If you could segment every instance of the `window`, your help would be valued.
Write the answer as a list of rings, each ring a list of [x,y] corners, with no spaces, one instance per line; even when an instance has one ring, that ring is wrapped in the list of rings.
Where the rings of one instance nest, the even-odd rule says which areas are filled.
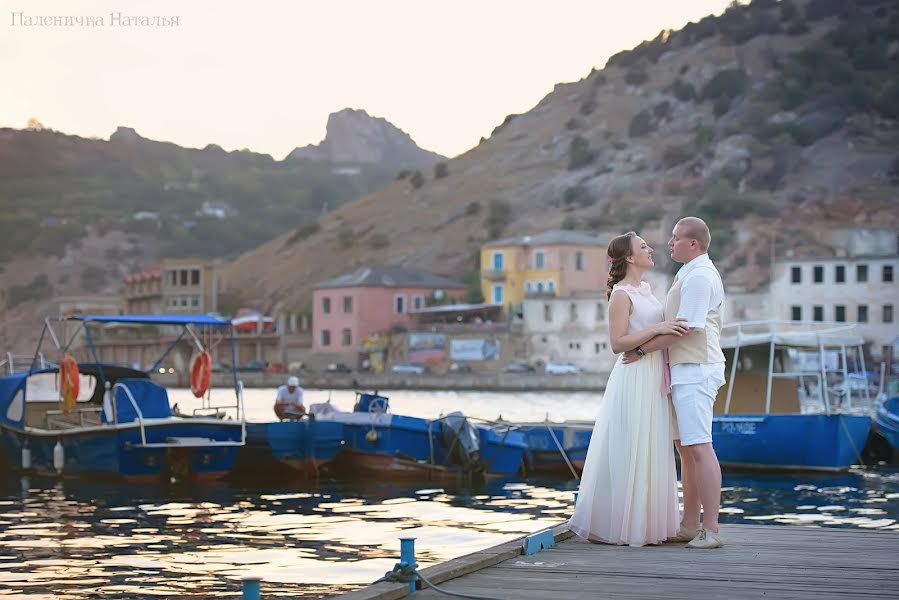
[[[200,297],[196,295],[191,296],[191,305],[194,307],[199,307],[199,301]]]
[[[394,310],[396,314],[403,314],[406,312],[405,307],[405,295],[396,295],[394,298]]]
[[[492,287],[492,300],[493,304],[501,305],[504,301],[503,296],[503,284],[494,284]]]
[[[893,323],[893,305],[889,304],[890,305],[883,305],[882,310],[882,323]]]
[[[868,281],[868,265],[856,265],[856,279],[858,283],[863,283]]]
[[[167,273],[168,284],[171,286],[177,286],[177,270],[168,270]]]
[[[857,311],[857,322],[864,323],[868,322],[868,305],[859,305]]]
[[[577,303],[571,303],[570,306],[570,320],[572,321],[576,321],[578,317]]]
[[[813,307],[813,321],[820,322],[824,320],[823,313],[823,306],[817,305]]]
[[[190,273],[191,273],[191,285],[196,286],[200,285],[200,269],[192,269]]]
[[[791,307],[791,321],[802,321],[802,307],[795,305]]]
[[[542,294],[544,289],[543,282],[537,282],[536,285],[536,291],[538,294]]]
[[[183,307],[187,307],[189,298],[188,296],[181,296],[180,299],[180,305]]]
[[[545,302],[544,307],[544,321],[547,322],[552,322],[552,309],[551,304]]]
[[[504,268],[504,255],[502,251],[492,253],[492,270],[502,271]]]
[[[835,268],[835,283],[845,283],[845,270],[846,270],[844,265],[837,265]]]
[[[331,340],[330,330],[326,329],[321,331],[321,346],[330,346]]]
[[[343,313],[347,314],[351,314],[353,310],[353,298],[350,296],[344,296],[342,299],[342,307]]]
[[[532,284],[530,281],[526,281],[525,284],[525,293],[527,294],[531,294],[532,292]]]
[[[834,320],[838,322],[846,322],[846,307],[843,305],[836,305],[834,312]]]
[[[801,267],[797,266],[793,266],[791,270],[791,282],[795,284],[801,283]]]
[[[555,291],[555,283],[553,280],[549,280],[546,282],[546,286],[547,292],[554,295]]]
[[[321,302],[322,314],[331,314],[331,299],[328,297],[324,297]]]
[[[575,270],[580,271],[584,270],[583,252],[579,251],[575,253]]]
[[[893,265],[883,265],[882,272],[882,282],[889,283],[894,281],[893,269]]]
[[[602,303],[597,303],[596,308],[596,321],[603,321],[605,317],[605,313],[604,306]]]
[[[543,251],[534,251],[534,267],[538,269],[544,268],[545,262],[545,255]]]
[[[823,283],[824,277],[824,270],[823,266],[817,265],[813,267],[813,279],[814,283]]]
[[[352,339],[351,330],[347,328],[342,330],[341,337],[341,346],[352,346]]]
[[[183,269],[179,271],[180,275],[180,285],[183,286],[187,286],[188,284],[188,271],[187,269]]]
[[[417,310],[425,308],[425,299],[424,295],[418,294],[413,297],[413,309]]]

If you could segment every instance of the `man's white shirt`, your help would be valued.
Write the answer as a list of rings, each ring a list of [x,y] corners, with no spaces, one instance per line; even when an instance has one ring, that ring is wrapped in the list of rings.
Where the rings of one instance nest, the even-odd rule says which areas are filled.
[[[297,386],[293,394],[291,394],[286,385],[281,385],[277,390],[275,402],[278,403],[290,403],[303,404],[303,390],[301,387]]]
[[[723,310],[724,293],[720,278],[708,254],[702,254],[681,267],[675,277],[681,282],[680,301],[677,317],[687,318],[686,325],[691,328],[704,329],[708,313],[713,309]],[[672,365],[671,370],[671,381],[673,385],[715,380],[719,386],[724,384],[724,362],[705,364],[688,363]],[[707,266],[712,268],[696,269],[700,266]]]

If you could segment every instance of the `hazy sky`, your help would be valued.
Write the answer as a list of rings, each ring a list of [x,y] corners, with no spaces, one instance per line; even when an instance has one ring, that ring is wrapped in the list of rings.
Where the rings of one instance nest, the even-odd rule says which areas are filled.
[[[143,136],[198,148],[214,142],[229,150],[244,148],[269,153],[280,159],[293,148],[322,140],[328,114],[348,106],[385,118],[408,133],[423,147],[452,157],[473,147],[509,114],[528,111],[558,83],[579,80],[618,51],[712,13],[720,13],[729,2],[722,0],[641,0],[551,1],[461,0],[440,3],[428,0],[257,0],[242,3],[219,0],[0,0],[0,125],[21,128],[34,116],[48,127],[69,133],[107,138],[118,125],[132,126]],[[103,27],[25,26],[20,12],[34,23],[39,16],[103,16]],[[111,11],[128,16],[178,16],[179,27],[111,25]]]

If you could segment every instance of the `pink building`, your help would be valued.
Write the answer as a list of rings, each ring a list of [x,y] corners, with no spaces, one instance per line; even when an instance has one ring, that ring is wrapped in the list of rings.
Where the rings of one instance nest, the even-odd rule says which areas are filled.
[[[428,298],[435,294],[457,299],[463,295],[465,288],[464,284],[419,269],[396,266],[377,266],[362,268],[352,273],[313,286],[313,351],[323,353],[350,353],[355,351],[362,339],[374,333],[389,331],[392,327],[410,323],[410,312],[425,307]]]

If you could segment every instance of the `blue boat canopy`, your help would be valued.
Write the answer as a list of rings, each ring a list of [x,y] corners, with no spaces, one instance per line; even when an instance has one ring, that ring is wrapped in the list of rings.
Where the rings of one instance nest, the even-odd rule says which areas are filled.
[[[163,325],[198,325],[220,327],[228,327],[231,321],[204,314],[173,314],[167,315],[149,314],[147,315],[76,315],[68,319],[87,322],[112,323]]]

